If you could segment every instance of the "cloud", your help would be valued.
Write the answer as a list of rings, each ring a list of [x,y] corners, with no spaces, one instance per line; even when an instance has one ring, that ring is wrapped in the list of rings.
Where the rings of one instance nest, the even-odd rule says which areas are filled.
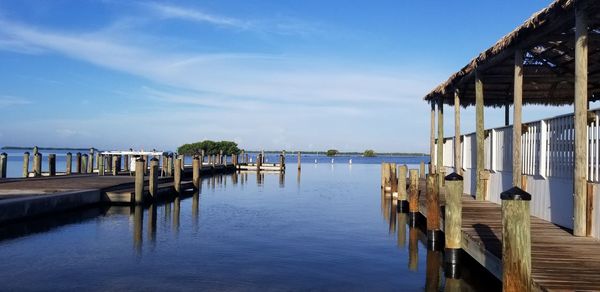
[[[206,23],[221,26],[240,28],[244,29],[248,28],[249,24],[241,20],[237,19],[214,14],[210,14],[200,10],[176,6],[153,2],[154,3],[147,3],[141,4],[157,13],[161,18],[178,19]]]
[[[32,102],[27,99],[19,97],[6,95],[0,95],[0,108],[8,107],[9,106],[14,106],[25,105],[32,104],[30,103]]]

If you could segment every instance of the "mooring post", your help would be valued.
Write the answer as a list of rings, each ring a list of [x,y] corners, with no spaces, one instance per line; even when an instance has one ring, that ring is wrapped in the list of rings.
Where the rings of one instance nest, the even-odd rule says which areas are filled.
[[[27,178],[29,175],[29,167],[30,153],[28,152],[24,152],[23,160],[22,177]]]
[[[297,158],[297,164],[298,170],[301,170],[301,153],[302,152],[298,151]]]
[[[82,171],[83,173],[87,173],[88,157],[87,153],[82,155],[82,160],[81,165]]]
[[[437,250],[439,238],[441,238],[440,223],[440,217],[439,194],[438,189],[436,185],[438,182],[437,176],[442,174],[430,174],[426,177],[427,221],[427,228],[428,248],[433,250]]]
[[[7,164],[8,160],[7,153],[4,152],[0,154],[0,178],[6,178],[7,176]]]
[[[176,193],[180,194],[181,192],[181,172],[182,172],[181,168],[182,160],[181,158],[177,158],[174,162],[175,163],[174,170],[174,188]]]
[[[398,187],[397,180],[398,182],[397,171],[397,167],[396,163],[391,163],[390,166],[390,174],[391,178],[390,182],[391,186],[391,190],[392,198],[396,198],[397,200],[398,194]],[[393,202],[396,203],[398,202]]]
[[[456,173],[452,173],[445,177],[446,183],[445,221],[445,226],[444,230],[445,236],[445,256],[446,254],[445,264],[446,276],[450,278],[455,278],[459,276],[458,273],[459,256],[461,248],[462,236],[462,232],[461,228],[462,224],[462,198],[464,182],[463,181],[463,177]]]
[[[39,150],[38,146],[34,146],[32,152],[33,150],[33,155],[35,156],[38,152],[39,154]]]
[[[54,154],[49,154],[48,157],[48,164],[49,176],[55,176],[56,174],[56,155]]]
[[[280,154],[279,159],[279,168],[280,172],[283,172],[284,168],[284,155],[282,154]]]
[[[98,175],[100,176],[104,176],[105,174],[105,162],[104,164],[105,159],[103,154],[102,154],[98,156]]]
[[[196,190],[200,189],[199,188],[200,180],[200,168],[201,168],[200,164],[200,160],[198,156],[194,156],[192,161],[193,177],[193,185]]]
[[[391,179],[390,170],[390,163],[384,163],[383,166],[383,187],[386,194],[386,197],[388,193],[391,192],[391,184],[390,177]]]
[[[502,208],[502,275],[503,291],[531,291],[531,245],[530,222],[530,205],[531,195],[518,187],[514,187],[502,193],[501,192]]]
[[[135,164],[135,204],[143,204],[144,202],[144,169],[143,171],[144,166],[144,162],[142,158],[137,158]]]
[[[120,157],[117,155],[113,155],[112,158],[112,175],[114,176],[118,175],[119,169],[118,161]]]
[[[260,172],[262,164],[262,154],[258,154],[258,156],[256,160],[256,162],[257,172]]]
[[[71,175],[72,173],[72,154],[71,152],[67,152],[66,155],[66,175]]]
[[[90,152],[88,156],[87,173],[93,173],[94,164],[94,148],[90,148]]]
[[[157,199],[158,191],[158,174],[159,170],[158,166],[159,162],[157,158],[153,157],[150,161],[149,180],[149,190],[150,198],[155,201]]]
[[[80,152],[77,152],[76,155],[76,171],[79,175],[80,174],[82,173],[81,164],[82,156]],[[34,158],[35,160],[35,157]]]
[[[400,165],[398,168],[398,180],[397,184],[398,196],[398,208],[399,212],[404,213],[408,212],[408,205],[407,182],[407,172],[408,170],[406,165]]]
[[[409,225],[416,226],[416,221],[417,215],[419,211],[419,205],[418,174],[418,170],[412,168],[409,172],[410,185],[409,188]]]
[[[34,173],[34,177],[38,177],[42,176],[42,154],[38,152],[34,155],[34,163],[33,167]]]
[[[381,165],[381,189],[384,190],[385,188],[385,162],[382,162]]]

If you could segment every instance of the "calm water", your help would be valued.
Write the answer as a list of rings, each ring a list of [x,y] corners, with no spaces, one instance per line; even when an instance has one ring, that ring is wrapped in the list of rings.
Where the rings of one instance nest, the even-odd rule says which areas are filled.
[[[373,164],[305,164],[300,175],[290,166],[286,175],[249,173],[204,179],[200,193],[147,208],[114,207],[103,209],[91,209],[0,228],[0,290],[7,290],[225,290],[376,290],[419,291],[432,286],[442,290],[446,281],[440,269],[442,255],[438,252],[428,252],[422,242],[425,237],[419,230],[407,228],[405,215],[395,213],[389,201],[382,200],[379,184],[380,166]],[[463,290],[496,290],[498,283],[485,276],[464,274],[469,278],[477,278],[479,283],[448,281],[449,285],[462,285]]]

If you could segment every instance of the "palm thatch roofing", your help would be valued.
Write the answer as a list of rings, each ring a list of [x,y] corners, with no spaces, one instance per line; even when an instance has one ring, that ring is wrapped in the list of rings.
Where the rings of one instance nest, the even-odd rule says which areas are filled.
[[[514,54],[518,48],[524,52],[523,65],[523,104],[562,105],[572,104],[574,100],[574,80],[575,6],[585,12],[588,22],[588,92],[590,101],[600,100],[600,1],[592,0],[556,0],[546,8],[536,13],[516,29],[499,40],[495,45],[478,55],[459,71],[424,97],[430,103],[442,99],[444,104],[454,105],[454,90],[459,90],[460,102],[463,107],[475,104],[475,75],[478,74],[484,84],[484,105],[495,107],[513,103]]]

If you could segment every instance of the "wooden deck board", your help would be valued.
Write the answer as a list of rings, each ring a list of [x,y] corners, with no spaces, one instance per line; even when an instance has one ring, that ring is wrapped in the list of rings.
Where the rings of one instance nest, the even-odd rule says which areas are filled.
[[[575,237],[568,231],[547,221],[531,216],[532,266],[533,285],[535,289],[544,290],[565,290],[569,291],[580,290],[600,290],[600,241],[594,238],[586,237]],[[488,262],[484,266],[499,264],[501,266],[502,233],[501,214],[501,206],[491,202],[481,202],[475,201],[469,196],[463,196],[463,219],[462,223],[463,237],[463,249],[469,253],[477,260],[483,260]],[[420,211],[423,216],[427,216],[425,197],[422,193],[420,197]],[[476,245],[483,248],[485,252],[465,244]]]

